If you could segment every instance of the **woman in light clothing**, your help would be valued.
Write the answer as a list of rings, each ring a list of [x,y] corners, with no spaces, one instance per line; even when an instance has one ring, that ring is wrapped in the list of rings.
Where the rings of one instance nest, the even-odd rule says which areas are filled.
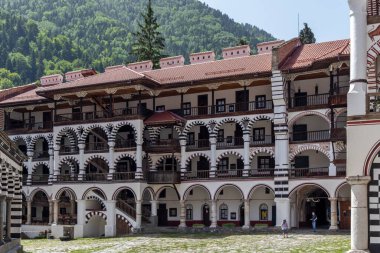
[[[288,232],[289,228],[286,220],[287,219],[283,220],[283,222],[281,226],[281,228],[283,232],[283,236],[284,238],[288,238]]]

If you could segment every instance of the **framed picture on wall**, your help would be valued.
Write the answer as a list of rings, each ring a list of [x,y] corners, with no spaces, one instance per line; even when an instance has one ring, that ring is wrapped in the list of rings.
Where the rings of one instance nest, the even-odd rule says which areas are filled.
[[[230,215],[230,219],[232,220],[236,220],[236,212],[231,212]]]
[[[169,208],[169,217],[177,217],[177,208]]]

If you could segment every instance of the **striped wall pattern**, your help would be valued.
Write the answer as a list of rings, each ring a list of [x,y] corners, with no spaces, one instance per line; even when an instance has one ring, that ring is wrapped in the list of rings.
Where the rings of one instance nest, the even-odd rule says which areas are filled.
[[[11,212],[11,237],[14,238],[20,238],[21,229],[22,217],[22,187],[21,176],[19,175],[15,175],[14,179],[15,183],[14,192],[14,196],[12,201]]]
[[[100,205],[103,211],[106,211],[106,206],[103,201],[103,200],[96,196],[92,195],[86,198],[89,200],[96,200]]]
[[[368,200],[369,209],[368,207],[369,217],[369,240],[370,248],[380,248],[380,198],[379,194],[380,190],[380,165],[377,164],[376,168],[372,168],[371,173],[371,177],[372,179],[369,184]]]
[[[117,214],[116,217],[117,219],[121,220],[126,223],[129,228],[132,229],[133,229],[133,227],[131,223],[127,220],[128,219],[123,216],[119,214]]]
[[[85,219],[85,223],[87,224],[91,218],[95,216],[99,216],[105,220],[106,222],[107,218],[107,215],[105,213],[97,211],[91,211],[93,212],[88,212],[90,213],[86,214]]]

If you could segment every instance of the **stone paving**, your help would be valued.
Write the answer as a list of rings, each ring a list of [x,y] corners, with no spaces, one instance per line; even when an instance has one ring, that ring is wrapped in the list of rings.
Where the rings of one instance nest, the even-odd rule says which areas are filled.
[[[164,234],[136,235],[118,238],[92,238],[80,239],[67,242],[62,242],[58,240],[47,240],[43,239],[33,240],[23,240],[24,251],[32,253],[61,253],[65,252],[76,253],[104,253],[171,252],[205,252],[209,253],[214,252],[256,252],[260,253],[265,252],[298,253],[302,252],[313,253],[322,252],[337,253],[348,251],[350,243],[350,238],[349,234],[344,232],[334,233],[323,231],[315,233],[308,231],[296,231],[290,233],[288,238],[284,238],[278,233],[262,233],[240,234]]]

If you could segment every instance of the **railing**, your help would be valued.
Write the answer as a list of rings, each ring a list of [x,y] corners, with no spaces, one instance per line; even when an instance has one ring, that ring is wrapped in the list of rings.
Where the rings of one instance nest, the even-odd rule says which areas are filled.
[[[117,172],[113,174],[113,180],[118,181],[131,181],[135,179],[135,173],[137,172]]]
[[[255,146],[271,145],[274,144],[274,139],[273,137],[275,136],[270,135],[266,135],[264,136],[260,136],[261,138],[256,139],[252,139],[250,143],[250,145]]]
[[[27,183],[28,175],[22,175],[22,183],[25,184]]]
[[[115,142],[115,149],[130,148],[136,147],[136,143],[135,140],[123,139],[119,139],[117,138]]]
[[[47,151],[34,151],[33,159],[34,161],[41,160],[48,160],[49,158],[49,152]]]
[[[181,179],[180,174],[180,172],[174,171],[149,171],[147,174],[147,181],[148,183],[165,184],[175,184],[180,183]]]
[[[328,105],[329,99],[329,94],[327,93],[325,94],[312,95],[302,96],[292,97],[291,100],[291,108],[304,107],[309,106]]]
[[[136,219],[136,209],[134,208],[129,204],[123,200],[122,199],[118,199],[116,203],[116,207],[118,208],[122,211],[126,213],[133,218]]]
[[[331,130],[331,137],[330,137],[332,141],[346,140],[346,129],[344,128],[335,128]]]
[[[87,181],[106,181],[107,179],[107,174],[105,173],[87,173],[86,175],[85,173],[84,180]]]
[[[67,145],[61,145],[60,148],[59,154],[62,155],[74,154],[78,154],[79,152],[79,148],[77,146]]]
[[[367,97],[368,113],[379,113],[380,111],[380,93],[378,92],[374,93],[369,93],[368,92]]]
[[[57,175],[56,178],[57,182],[71,182],[78,181],[78,175],[76,174],[72,175],[68,174],[60,174],[62,175]]]
[[[186,173],[185,180],[204,179],[216,180],[220,179],[239,178],[272,178],[274,175],[274,168],[257,168],[253,169],[244,170],[246,169],[225,170],[223,171],[218,170],[213,173],[215,173],[215,177],[210,177],[211,171],[207,170],[202,170],[196,171],[194,172],[190,171]]]
[[[345,177],[346,175],[346,166],[337,166],[336,169],[336,175],[339,177]]]
[[[186,148],[188,151],[193,150],[203,149],[207,149],[211,146],[210,145],[209,139],[201,139],[199,140],[195,140],[187,144]]]
[[[32,177],[32,183],[33,185],[40,184],[48,184],[49,178],[49,174],[33,174]]]
[[[304,142],[321,141],[325,141],[330,139],[330,131],[328,130],[318,130],[320,131],[316,131],[298,132],[293,132],[291,135],[290,141],[293,142]]]
[[[294,168],[290,170],[289,177],[293,178],[310,177],[315,177],[328,176],[329,174],[329,168],[327,167],[322,167],[320,168]]]
[[[229,148],[236,147],[241,147],[244,145],[244,141],[242,137],[235,137],[229,136],[231,137],[221,138],[217,138],[216,148],[222,148],[231,147]]]
[[[380,12],[380,5],[379,1],[375,0],[370,0],[368,1],[367,2],[367,15],[370,16],[379,16]]]
[[[198,170],[194,172],[190,171],[186,173],[186,180],[197,179],[208,179],[210,176],[210,171],[208,170]]]
[[[178,139],[158,139],[156,140],[145,140],[144,142],[144,146],[145,150],[150,151],[159,151],[170,150],[170,151],[174,149],[175,150],[179,150],[180,146],[179,141]]]
[[[53,127],[53,122],[51,121],[40,122],[34,123],[30,123],[27,121],[15,121],[9,123],[5,122],[5,129],[8,130],[20,129],[33,130],[37,130],[52,129]]]
[[[104,142],[87,142],[85,148],[85,152],[91,152],[98,151],[96,152],[104,151],[108,151],[108,143]]]

